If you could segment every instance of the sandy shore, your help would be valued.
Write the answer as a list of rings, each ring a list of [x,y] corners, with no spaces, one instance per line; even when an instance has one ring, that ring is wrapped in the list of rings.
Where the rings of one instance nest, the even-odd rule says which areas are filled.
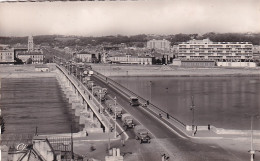
[[[107,76],[185,76],[238,76],[260,76],[260,69],[259,67],[253,68],[226,68],[222,67],[206,68],[186,68],[176,67],[168,65],[160,66],[154,65],[150,66],[136,65],[117,65],[111,64],[113,65],[103,64],[93,64],[92,67],[95,70]]]

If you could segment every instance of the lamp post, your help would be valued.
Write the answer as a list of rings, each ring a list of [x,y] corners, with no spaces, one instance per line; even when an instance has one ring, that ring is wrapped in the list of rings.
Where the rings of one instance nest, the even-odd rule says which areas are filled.
[[[152,102],[152,81],[148,81],[150,82],[150,102]]]
[[[192,103],[190,109],[192,112],[192,130],[194,130],[194,125],[195,119],[194,114],[195,116],[195,109],[194,98],[192,95],[191,99]]]
[[[114,98],[115,104],[115,139],[117,137],[116,132],[116,114],[117,110],[116,101],[117,98],[116,97]]]
[[[98,93],[100,94],[100,105],[99,110],[100,108],[100,113],[102,114],[101,110],[102,111],[101,109],[102,107],[101,106],[101,102],[102,92]]]
[[[249,152],[250,152],[250,161],[254,161],[255,150],[253,148],[253,122],[254,118],[259,118],[259,114],[245,114],[246,117],[250,117],[251,123],[251,143],[250,148],[251,148]]]
[[[91,83],[92,87],[91,85],[92,91],[91,90],[92,93],[92,97],[91,97],[93,101],[93,89],[94,83],[93,82]]]
[[[71,160],[73,161],[74,159],[73,145],[73,136],[72,123],[71,126]]]

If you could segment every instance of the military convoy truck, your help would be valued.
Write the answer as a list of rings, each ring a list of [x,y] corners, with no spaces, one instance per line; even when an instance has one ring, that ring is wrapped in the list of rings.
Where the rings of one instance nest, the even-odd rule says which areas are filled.
[[[92,85],[94,87],[95,86],[94,81],[87,81],[87,85],[86,85],[89,90],[92,90]]]
[[[102,88],[102,92],[106,94],[108,93],[107,90],[107,88]]]
[[[135,125],[133,121],[133,117],[129,114],[123,114],[121,118],[122,122],[123,122],[123,126],[127,128],[133,128]]]
[[[113,103],[111,107],[110,105],[110,112],[112,112],[115,116],[116,114],[116,118],[121,118],[122,116],[122,107],[119,105],[115,105]]]
[[[145,142],[150,143],[151,138],[150,135],[149,131],[143,126],[141,125],[137,125],[136,127],[135,125],[134,131],[136,140],[140,140],[140,144],[144,143]]]
[[[102,90],[102,87],[98,86],[94,86],[96,87],[93,87],[93,95],[96,96],[98,95],[96,94],[100,93],[98,92]]]
[[[87,82],[91,80],[90,79],[89,77],[84,77],[83,80],[83,84],[86,85],[87,85]]]
[[[105,101],[106,99],[106,93],[105,93],[101,91],[100,91],[96,94],[98,99],[102,101]]]
[[[137,97],[132,96],[130,97],[129,98],[129,102],[131,106],[139,106],[140,104],[140,103]]]

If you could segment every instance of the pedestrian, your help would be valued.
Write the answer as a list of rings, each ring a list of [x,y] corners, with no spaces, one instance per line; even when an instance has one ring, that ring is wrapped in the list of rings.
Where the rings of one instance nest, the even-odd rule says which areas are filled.
[[[122,137],[121,141],[123,148],[125,145],[125,141]]]
[[[88,136],[88,132],[86,130],[86,136]]]
[[[159,112],[159,117],[162,118],[161,112],[160,114]]]
[[[89,96],[89,101],[90,99],[90,94]]]
[[[208,124],[208,130],[210,130],[210,124]]]

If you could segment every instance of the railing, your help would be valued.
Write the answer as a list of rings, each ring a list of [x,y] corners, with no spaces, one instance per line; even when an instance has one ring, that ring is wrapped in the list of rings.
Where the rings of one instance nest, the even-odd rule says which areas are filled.
[[[132,91],[115,81],[110,78],[107,77],[100,73],[96,71],[94,71],[94,74],[101,79],[106,82],[113,85],[118,91],[124,95],[129,97],[130,96],[135,96],[139,98],[139,100],[140,100],[146,103],[147,101],[148,100],[138,95]],[[153,111],[158,111],[161,116],[164,115],[169,121],[173,121],[178,123],[179,124],[184,128],[186,128],[186,125],[182,122],[176,118],[160,108],[150,102],[149,103],[149,107],[152,108],[151,110]]]

